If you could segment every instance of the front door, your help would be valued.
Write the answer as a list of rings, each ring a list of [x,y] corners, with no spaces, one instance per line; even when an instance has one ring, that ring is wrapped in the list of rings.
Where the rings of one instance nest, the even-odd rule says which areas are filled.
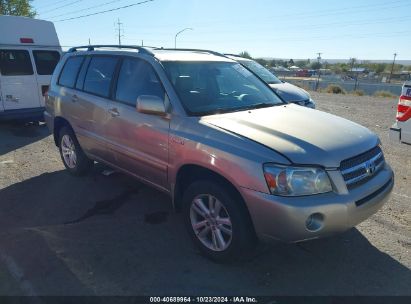
[[[167,118],[154,115],[140,113],[136,111],[136,100],[141,95],[152,95],[157,96],[165,100],[166,96],[165,92],[158,78],[150,64],[142,60],[135,58],[125,58],[120,69],[117,85],[114,97],[115,101],[111,101],[109,107],[109,117],[105,132],[109,147],[112,152],[112,162],[122,168],[160,187],[167,189],[168,148],[169,122]]]
[[[0,49],[0,59],[1,99],[3,103],[4,110],[13,110],[20,109],[37,108],[42,106],[38,90],[36,77],[33,70],[32,61],[28,50],[4,49]]]

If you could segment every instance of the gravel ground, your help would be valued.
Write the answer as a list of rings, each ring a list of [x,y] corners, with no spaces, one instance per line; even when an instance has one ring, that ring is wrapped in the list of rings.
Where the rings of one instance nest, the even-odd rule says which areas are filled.
[[[376,214],[355,228],[339,236],[297,244],[261,244],[252,260],[230,265],[219,265],[204,259],[192,245],[184,229],[180,215],[172,212],[169,198],[121,174],[103,175],[104,166],[97,165],[90,177],[74,178],[65,171],[54,143],[45,126],[25,126],[0,124],[0,295],[209,295],[291,295],[411,295],[411,211],[411,146],[392,146],[388,140],[388,130],[394,120],[396,100],[368,97],[342,96],[312,93],[319,109],[353,120],[373,130],[380,136],[387,161],[392,165],[396,176],[396,184],[389,202]]]

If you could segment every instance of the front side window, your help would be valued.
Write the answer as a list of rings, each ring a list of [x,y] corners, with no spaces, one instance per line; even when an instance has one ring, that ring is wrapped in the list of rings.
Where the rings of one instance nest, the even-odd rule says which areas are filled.
[[[265,107],[269,107],[283,103],[275,93],[263,82],[252,73],[241,65],[237,63],[229,62],[170,62],[162,62],[170,79],[186,110],[192,115],[205,115]]]
[[[16,76],[29,75],[33,75],[33,69],[32,64],[30,58],[29,52],[25,50],[0,50],[0,73],[5,76]]]
[[[55,68],[60,59],[60,53],[56,51],[33,51],[33,54],[36,66],[37,72],[40,75],[52,75]]]
[[[61,74],[59,78],[59,84],[66,87],[73,88],[79,71],[83,61],[84,57],[85,56],[75,56],[68,58],[62,70]]]
[[[164,90],[158,78],[150,64],[140,59],[133,59],[125,58],[122,64],[119,75],[115,99],[122,102],[135,107],[136,105],[137,98],[142,95],[152,95],[157,96],[163,100],[164,100],[165,94]]]
[[[110,91],[111,82],[115,69],[118,59],[114,57],[104,56],[96,56],[91,59],[87,72],[84,83],[84,91],[104,97],[109,97]]]

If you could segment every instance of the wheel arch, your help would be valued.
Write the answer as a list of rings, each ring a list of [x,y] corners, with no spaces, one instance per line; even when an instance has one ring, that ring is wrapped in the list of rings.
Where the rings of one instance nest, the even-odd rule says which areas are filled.
[[[185,189],[192,183],[196,181],[203,180],[213,181],[222,186],[230,192],[236,199],[247,214],[251,222],[251,217],[243,197],[237,188],[233,184],[232,182],[222,175],[208,168],[199,165],[191,164],[186,164],[180,167],[176,175],[174,190],[173,201],[174,207],[177,212],[182,210],[182,199]]]
[[[176,177],[174,190],[173,203],[174,209],[178,212],[182,211],[183,207],[183,198],[184,190],[192,183],[197,181],[204,180],[215,182],[229,192],[233,196],[239,207],[245,216],[249,226],[251,229],[253,236],[256,236],[255,227],[248,209],[244,199],[240,192],[227,178],[220,174],[208,168],[198,165],[191,164],[187,164],[180,167],[178,171]]]
[[[58,139],[59,141],[59,134],[62,127],[66,126],[72,129],[72,128],[69,122],[64,118],[59,116],[60,117],[55,117],[54,120],[53,135],[54,141],[56,146],[59,146]]]

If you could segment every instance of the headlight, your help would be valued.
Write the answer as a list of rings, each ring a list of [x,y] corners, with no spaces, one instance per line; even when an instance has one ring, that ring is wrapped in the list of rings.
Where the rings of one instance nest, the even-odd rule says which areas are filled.
[[[311,108],[315,109],[316,108],[316,104],[314,100],[310,97],[309,99],[310,105]]]
[[[289,167],[270,164],[264,165],[264,175],[271,194],[283,196],[300,196],[331,192],[332,188],[330,180],[326,171],[320,168],[302,167]]]

